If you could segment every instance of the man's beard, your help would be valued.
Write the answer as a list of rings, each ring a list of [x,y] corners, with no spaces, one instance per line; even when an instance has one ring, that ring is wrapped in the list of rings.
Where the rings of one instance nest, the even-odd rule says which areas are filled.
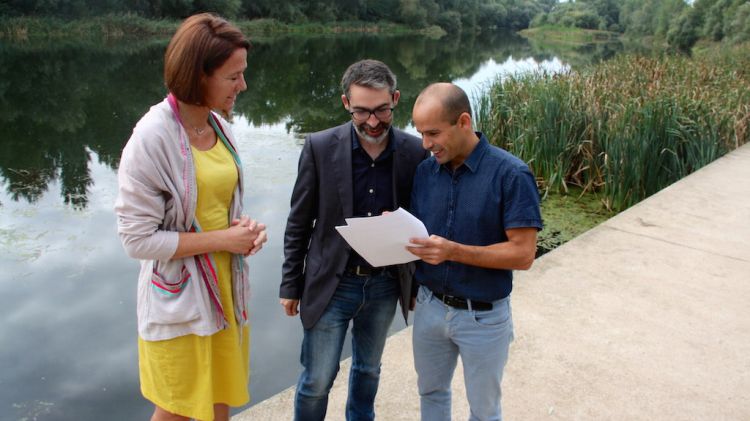
[[[379,122],[378,126],[374,127],[377,129],[382,127],[382,133],[378,137],[374,137],[368,134],[365,128],[367,125],[367,123],[363,123],[359,125],[355,125],[355,129],[360,138],[373,145],[379,145],[387,138],[390,126],[390,124]]]

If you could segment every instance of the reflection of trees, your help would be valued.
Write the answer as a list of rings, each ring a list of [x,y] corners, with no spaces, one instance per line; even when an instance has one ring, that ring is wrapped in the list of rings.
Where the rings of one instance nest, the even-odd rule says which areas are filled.
[[[97,153],[101,161],[111,166],[116,166],[121,149],[135,122],[151,103],[163,96],[160,79],[162,46],[145,49],[136,52],[79,46],[52,47],[39,49],[2,46],[0,50],[0,78],[5,82],[0,89],[0,174],[7,182],[11,196],[17,200],[21,198],[34,202],[44,193],[50,180],[59,179],[64,202],[78,208],[87,206],[86,191],[92,182],[89,172],[89,149]]]
[[[0,175],[5,181],[11,197],[35,202],[46,190],[49,182],[59,180],[65,203],[78,207],[86,207],[86,190],[92,183],[89,167],[90,151],[95,152],[101,162],[113,168],[117,166],[121,150],[135,123],[149,107],[163,98],[162,63],[166,42],[144,43],[128,41],[115,46],[65,44],[61,45],[8,46],[0,45]],[[414,100],[421,89],[429,83],[471,76],[489,57],[501,62],[510,57],[530,56],[528,44],[513,34],[471,35],[437,39],[409,36],[378,36],[363,34],[343,37],[289,37],[268,41],[256,41],[249,57],[248,91],[239,97],[236,110],[254,124],[273,124],[285,121],[290,131],[302,133],[318,130],[344,122],[349,118],[341,106],[339,80],[348,65],[363,57],[377,58],[387,63],[397,75],[402,96],[395,117],[395,124],[401,126],[408,124]]]
[[[302,133],[318,130],[345,122],[347,118],[341,104],[340,76],[352,62],[364,58],[376,58],[388,64],[397,76],[402,96],[395,117],[395,124],[403,126],[408,123],[413,103],[418,93],[429,83],[471,76],[483,62],[490,58],[503,62],[511,55],[528,55],[528,44],[521,38],[509,33],[489,34],[438,39],[410,36],[393,36],[389,37],[365,35],[345,37],[288,37],[268,42],[256,42],[249,58],[249,68],[247,74],[248,92],[239,98],[235,109],[256,124],[274,124],[286,119],[288,130]]]
[[[531,38],[530,41],[535,58],[544,57],[550,58],[555,56],[568,63],[575,68],[597,63],[611,58],[616,54],[624,50],[623,44],[619,41],[601,42],[582,44],[568,44],[556,42],[546,43],[542,40]]]

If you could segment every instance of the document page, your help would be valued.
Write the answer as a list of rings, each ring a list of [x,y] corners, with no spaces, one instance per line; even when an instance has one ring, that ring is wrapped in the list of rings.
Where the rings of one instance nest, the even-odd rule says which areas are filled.
[[[384,266],[410,262],[419,258],[409,252],[405,248],[409,243],[409,238],[427,238],[428,234],[424,224],[418,219],[404,209],[400,208],[395,211],[375,217],[347,218],[345,226],[336,226],[337,230],[352,248],[374,267]]]

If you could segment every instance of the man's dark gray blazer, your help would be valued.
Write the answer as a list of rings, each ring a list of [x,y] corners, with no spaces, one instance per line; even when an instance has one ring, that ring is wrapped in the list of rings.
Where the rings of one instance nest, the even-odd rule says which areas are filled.
[[[304,328],[312,328],[323,313],[336,289],[352,249],[333,227],[346,224],[345,219],[353,216],[352,145],[352,122],[343,125],[308,135],[300,155],[297,180],[293,190],[284,241],[285,260],[282,269],[281,298],[300,299],[300,314]],[[430,155],[422,148],[420,139],[391,127],[395,149],[393,157],[393,208],[409,208],[414,173],[419,163]],[[399,300],[406,320],[412,293],[413,265],[397,265],[401,292]]]

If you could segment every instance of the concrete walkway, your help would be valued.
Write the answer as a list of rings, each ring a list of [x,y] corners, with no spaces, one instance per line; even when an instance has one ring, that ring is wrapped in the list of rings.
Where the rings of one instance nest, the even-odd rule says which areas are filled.
[[[540,258],[529,271],[516,273],[513,296],[513,310],[516,336],[503,381],[503,409],[506,420],[750,420],[750,144],[737,150]],[[410,327],[390,337],[386,346],[380,390],[376,402],[376,414],[380,420],[419,420],[419,404],[411,347]],[[289,389],[235,416],[233,420],[292,420],[293,389]],[[349,360],[343,363],[329,403],[328,420],[343,420]],[[458,369],[454,381],[454,420],[468,419],[468,411],[461,373]]]

